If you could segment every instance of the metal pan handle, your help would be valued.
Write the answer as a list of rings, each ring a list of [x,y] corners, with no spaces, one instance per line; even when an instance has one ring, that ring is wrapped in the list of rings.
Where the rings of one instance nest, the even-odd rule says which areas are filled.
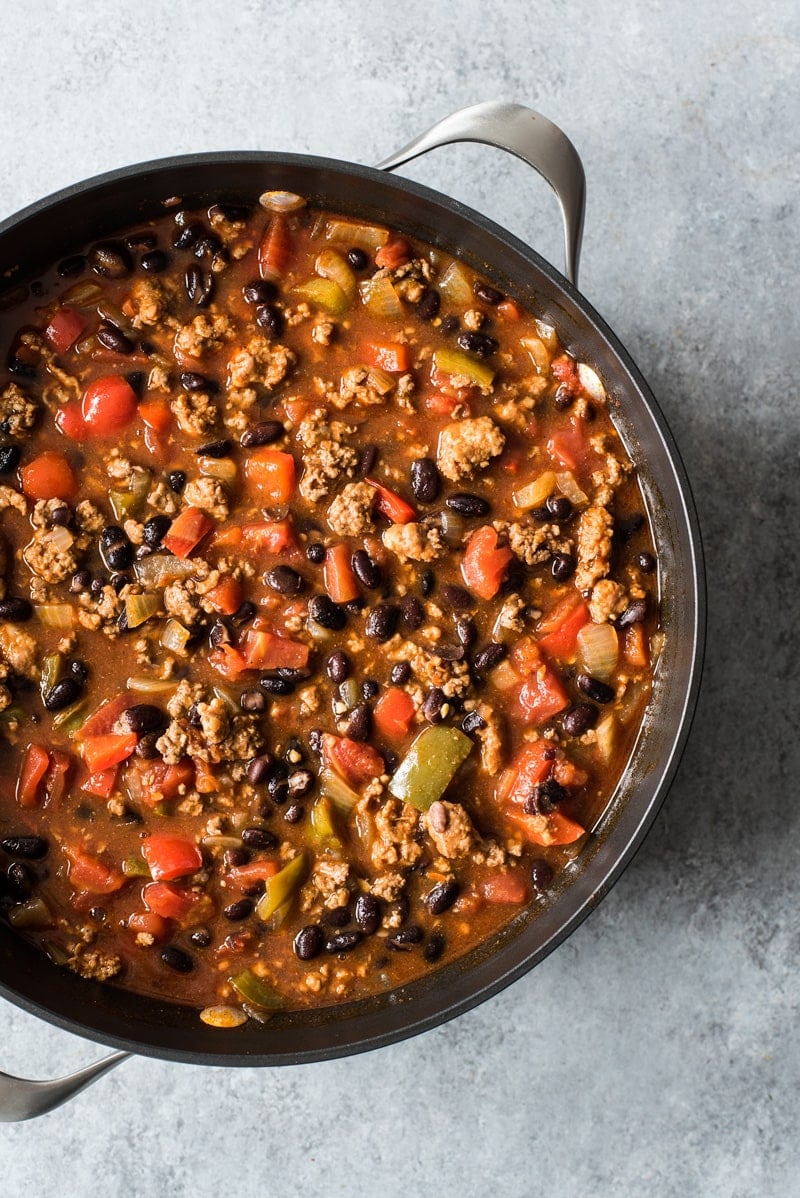
[[[127,1059],[130,1054],[118,1052],[68,1076],[50,1081],[33,1081],[16,1077],[0,1072],[0,1123],[25,1121],[45,1114],[68,1101],[112,1069]]]
[[[490,101],[458,110],[437,123],[395,153],[378,164],[379,169],[391,170],[437,147],[458,142],[475,142],[506,150],[532,166],[552,186],[561,207],[565,237],[565,275],[572,284],[577,285],[585,206],[585,176],[581,159],[572,143],[562,130],[538,112],[521,105],[497,101]]]

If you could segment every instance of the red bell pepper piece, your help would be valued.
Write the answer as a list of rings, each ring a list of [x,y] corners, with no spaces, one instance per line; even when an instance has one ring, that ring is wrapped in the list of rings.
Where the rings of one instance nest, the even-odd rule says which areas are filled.
[[[194,842],[184,838],[162,833],[153,833],[142,843],[142,852],[145,860],[155,881],[169,881],[190,875],[198,871],[202,865],[202,855],[199,848]]]

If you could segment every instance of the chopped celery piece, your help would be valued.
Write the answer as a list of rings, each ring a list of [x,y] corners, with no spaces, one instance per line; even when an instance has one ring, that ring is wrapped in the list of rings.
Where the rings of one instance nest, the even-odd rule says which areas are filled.
[[[314,838],[332,849],[341,849],[341,842],[337,835],[335,827],[331,801],[326,795],[321,795],[316,801],[311,809],[310,818],[311,827]]]
[[[150,878],[152,875],[149,867],[143,857],[131,856],[124,859],[122,863],[122,872],[127,877],[145,877]]]
[[[319,779],[321,793],[329,798],[337,809],[346,816],[358,800],[359,796],[340,776],[330,769],[325,768],[320,772]]]
[[[50,911],[42,898],[36,897],[10,908],[7,916],[8,922],[15,928],[32,929],[44,928],[52,925],[53,921]]]
[[[326,230],[326,239],[349,247],[357,247],[374,255],[389,239],[388,229],[376,225],[340,220],[332,220],[327,223]]]
[[[154,678],[150,678],[145,676],[130,676],[126,682],[126,688],[139,693],[160,694],[171,692],[177,689],[178,684],[177,680],[167,680]]]
[[[238,974],[230,977],[229,982],[246,1001],[262,1009],[275,1010],[283,1008],[286,1004],[282,995],[264,979],[260,978],[248,968]]]
[[[260,919],[265,922],[271,918],[277,910],[292,898],[304,880],[307,867],[305,854],[301,853],[294,858],[277,874],[266,880],[264,893],[257,902],[256,911]]]
[[[143,468],[134,468],[130,473],[128,490],[112,490],[108,496],[116,518],[121,520],[135,514],[145,499],[150,489],[151,481],[151,473]]]
[[[469,381],[482,388],[490,387],[494,378],[494,371],[488,366],[464,352],[447,348],[441,348],[436,350],[433,356],[434,364],[439,373],[466,377]]]
[[[515,506],[523,511],[542,506],[552,493],[556,485],[556,477],[554,472],[549,471],[542,474],[537,478],[513,493],[513,501]]]
[[[161,586],[190,577],[196,573],[197,567],[195,563],[165,554],[155,554],[136,561],[134,565],[134,573],[137,580],[145,585]]]
[[[60,653],[49,653],[44,656],[42,664],[41,683],[41,692],[43,696],[47,694],[63,675],[64,659]]]
[[[293,294],[314,304],[335,316],[341,316],[349,306],[349,300],[338,284],[331,279],[318,277],[310,280],[293,288]]]
[[[456,307],[463,307],[472,306],[474,298],[472,285],[469,274],[465,267],[454,259],[444,272],[440,280],[438,289],[445,302]]]
[[[619,651],[618,635],[614,627],[607,623],[600,624],[588,623],[577,634],[579,657],[587,673],[603,681],[607,681],[613,674],[617,666]]]
[[[161,645],[165,648],[180,655],[184,654],[186,645],[191,637],[190,632],[178,621],[174,619],[168,619],[161,637]]]
[[[334,281],[351,303],[355,299],[357,288],[357,280],[354,272],[342,255],[332,249],[326,249],[319,254],[315,263],[315,271],[320,277]]]
[[[394,389],[396,381],[391,375],[377,367],[373,367],[369,369],[367,382],[370,387],[381,395],[384,396]]]
[[[150,592],[128,596],[125,601],[125,609],[128,627],[132,629],[138,627],[160,611],[162,607],[162,603],[160,595]]]
[[[426,811],[444,793],[458,769],[470,753],[473,743],[467,735],[455,728],[442,725],[428,727],[418,735],[389,783],[389,790],[392,795],[409,803],[421,811]]]
[[[46,627],[68,630],[73,628],[75,616],[75,610],[71,604],[43,604],[34,606],[33,611],[37,620]]]
[[[402,305],[388,276],[382,276],[363,281],[359,286],[359,290],[362,302],[370,314],[378,318],[395,319],[402,319],[403,315]]]
[[[71,737],[83,726],[87,716],[89,705],[89,700],[82,699],[56,714],[53,720],[53,728]]]

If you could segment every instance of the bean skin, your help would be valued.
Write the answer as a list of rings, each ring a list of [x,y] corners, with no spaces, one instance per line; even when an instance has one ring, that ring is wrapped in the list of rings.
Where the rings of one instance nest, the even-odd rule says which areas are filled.
[[[258,423],[243,432],[240,438],[240,443],[243,448],[256,448],[270,444],[280,439],[286,433],[283,424],[276,420],[267,420]]]

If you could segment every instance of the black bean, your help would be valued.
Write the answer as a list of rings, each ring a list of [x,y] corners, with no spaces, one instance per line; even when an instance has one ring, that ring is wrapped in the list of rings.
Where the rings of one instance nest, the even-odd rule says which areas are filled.
[[[494,338],[479,332],[470,330],[458,334],[457,345],[464,350],[482,358],[489,358],[498,350],[499,344]]]
[[[282,315],[277,308],[269,304],[261,304],[256,309],[256,323],[267,332],[276,337],[282,333],[283,327],[283,319]]]
[[[268,793],[275,804],[282,805],[286,802],[289,796],[288,775],[288,769],[283,762],[275,761],[270,768],[267,784]]]
[[[254,908],[254,904],[251,898],[244,897],[228,905],[223,908],[223,914],[229,921],[240,921],[252,914]]]
[[[123,571],[130,567],[134,558],[134,550],[123,530],[117,526],[106,526],[102,531],[100,538],[100,552],[105,564],[110,570]]]
[[[379,682],[372,678],[368,678],[363,681],[362,686],[362,694],[364,699],[368,701],[374,699],[378,694],[380,690]]]
[[[390,681],[397,686],[401,686],[408,682],[411,676],[411,665],[407,662],[398,662],[392,668],[390,674]]]
[[[205,234],[205,229],[203,225],[198,222],[184,223],[185,219],[185,213],[180,213],[176,222],[179,226],[173,238],[173,246],[177,249],[186,249],[193,248],[199,238]]]
[[[449,314],[442,319],[441,328],[443,333],[449,334],[454,332],[460,328],[460,322],[458,317],[453,314]]]
[[[553,397],[554,406],[559,410],[564,410],[570,406],[575,398],[573,390],[567,384],[561,383],[557,389]]]
[[[210,457],[216,459],[221,459],[229,456],[233,445],[229,439],[223,438],[205,444],[194,450],[195,454]]]
[[[6,474],[15,470],[19,464],[21,457],[21,450],[19,446],[14,444],[5,444],[0,447],[0,474]]]
[[[351,931],[341,932],[329,938],[325,944],[325,951],[331,954],[344,953],[353,950],[360,942],[362,938],[362,934],[360,931],[352,930]]]
[[[89,667],[82,659],[75,659],[70,662],[69,667],[70,674],[80,683],[86,682],[89,676]]]
[[[495,642],[491,642],[477,653],[474,659],[474,666],[477,671],[482,672],[487,672],[495,667],[505,658],[507,651],[505,645]]]
[[[208,947],[212,943],[212,938],[210,930],[206,928],[198,928],[191,932],[189,936],[189,940],[195,947],[202,948]]]
[[[442,689],[438,687],[432,687],[429,691],[422,705],[422,713],[431,724],[440,724],[444,718],[442,712],[442,708],[446,701],[446,697]]]
[[[403,621],[409,630],[414,631],[418,629],[423,623],[425,616],[424,609],[419,600],[412,596],[407,596],[403,600],[400,606]]]
[[[242,433],[240,440],[241,446],[245,448],[255,448],[270,444],[281,438],[285,433],[285,428],[279,420],[266,420],[256,424]]]
[[[615,690],[606,683],[587,674],[581,672],[576,679],[576,684],[580,690],[596,703],[604,704],[612,702],[615,697]]]
[[[169,258],[167,254],[161,250],[157,249],[142,254],[140,261],[140,265],[146,272],[157,274],[166,270],[169,264]]]
[[[373,935],[381,925],[381,909],[379,901],[375,896],[369,893],[361,893],[357,898],[354,911],[354,919],[361,932],[365,935]]]
[[[0,599],[0,621],[8,621],[16,623],[24,622],[30,619],[33,614],[33,609],[31,603],[26,599],[19,597],[8,597],[4,599]]]
[[[260,691],[252,689],[243,692],[240,697],[240,706],[243,711],[250,713],[256,713],[263,712],[266,708],[266,700],[264,694]]]
[[[122,713],[121,720],[131,731],[140,735],[146,733],[164,729],[168,723],[168,718],[162,710],[153,704],[141,703],[128,708]]]
[[[478,731],[486,726],[486,721],[475,709],[465,715],[460,726],[464,732],[469,735]]]
[[[107,580],[106,577],[100,574],[96,574],[91,579],[89,587],[90,593],[94,596],[99,596],[102,592],[107,584]]]
[[[135,751],[138,756],[143,759],[154,759],[160,755],[157,744],[162,732],[156,731],[145,735],[139,738]]]
[[[15,356],[13,356],[8,359],[7,370],[18,378],[35,379],[37,374],[36,366],[32,363]],[[9,431],[4,422],[3,427],[4,431]]]
[[[476,297],[483,302],[493,306],[500,304],[506,298],[501,292],[483,280],[476,280],[473,286],[473,291]]]
[[[385,643],[394,635],[399,617],[400,611],[394,604],[379,604],[370,610],[365,625],[365,634],[379,643]]]
[[[574,558],[570,554],[558,552],[552,556],[550,569],[553,577],[556,581],[564,582],[570,579],[574,573],[576,568],[576,563]]]
[[[656,568],[656,558],[650,553],[645,551],[637,556],[636,561],[639,568],[643,573],[648,574],[653,572]],[[0,454],[3,452],[0,449]]]
[[[369,739],[372,727],[372,713],[367,703],[359,703],[350,713],[347,719],[345,734],[350,739],[361,742],[365,742]]]
[[[223,243],[219,237],[213,232],[208,232],[199,238],[194,247],[194,254],[196,258],[200,259],[207,255],[215,256],[220,254],[222,261],[228,262],[227,254],[224,251]]]
[[[386,946],[396,951],[408,951],[414,946],[422,942],[424,935],[423,929],[419,925],[411,924],[406,927],[398,930],[389,935],[386,939]]]
[[[199,308],[207,307],[211,300],[214,284],[212,275],[203,271],[198,265],[192,264],[187,267],[184,278],[185,291],[190,302]]]
[[[43,697],[43,703],[46,710],[50,712],[58,712],[69,706],[79,698],[81,691],[81,685],[73,678],[68,676],[56,683]]]
[[[427,288],[423,293],[417,305],[417,315],[424,321],[432,321],[437,315],[441,305],[441,298],[439,292],[433,288]]]
[[[291,825],[300,822],[305,814],[304,809],[301,804],[293,803],[286,808],[283,814],[283,821]]]
[[[477,638],[477,628],[471,616],[463,615],[458,618],[456,625],[456,633],[461,644],[466,648],[470,647],[474,643]]]
[[[241,223],[247,220],[252,210],[248,205],[225,202],[212,205],[208,210],[209,219],[213,221],[221,219],[229,223]]]
[[[533,887],[536,892],[542,893],[548,889],[552,883],[554,876],[554,872],[552,867],[545,859],[537,858],[532,861],[530,867],[530,874]]]
[[[247,623],[255,617],[257,609],[254,603],[249,600],[245,600],[230,618],[235,624],[240,625]]]
[[[70,581],[69,589],[72,594],[77,594],[84,590],[88,589],[91,583],[91,575],[89,571],[85,569],[81,569],[74,574]]]
[[[336,650],[330,656],[326,664],[326,669],[329,677],[335,684],[340,684],[346,680],[349,676],[351,667],[349,658],[345,652],[341,650]]]
[[[274,284],[267,280],[262,280],[258,279],[251,282],[243,286],[242,291],[243,297],[246,303],[251,304],[263,304],[272,302],[277,296],[277,290]]]
[[[490,504],[485,498],[471,493],[454,493],[445,500],[446,506],[451,509],[466,517],[482,517],[488,514],[490,510]]]
[[[321,918],[326,925],[333,927],[345,927],[350,921],[350,912],[348,906],[345,905],[323,910]]]
[[[267,781],[273,761],[272,757],[268,754],[262,754],[250,760],[247,769],[247,778],[249,783],[254,786],[263,784]]]
[[[439,933],[433,933],[429,938],[424,948],[423,953],[424,958],[428,963],[433,963],[439,960],[444,952],[445,944],[445,938]]]
[[[204,390],[209,387],[209,380],[201,374],[191,371],[185,371],[180,374],[180,383],[183,389],[188,392],[195,392]]]
[[[291,567],[283,564],[279,564],[268,571],[264,576],[264,582],[272,589],[285,596],[296,596],[304,589],[305,581],[301,575]]]
[[[294,800],[304,797],[313,789],[316,779],[314,774],[308,769],[301,768],[291,772],[288,779],[289,791],[290,798]]]
[[[232,639],[230,631],[226,625],[221,620],[217,620],[211,627],[209,633],[210,642],[212,646],[217,647],[224,644],[228,644],[232,643]]]
[[[111,278],[122,278],[130,272],[130,260],[127,252],[121,244],[102,243],[95,246],[89,255],[89,264],[94,272],[103,276]]]
[[[545,505],[550,515],[555,519],[562,523],[568,521],[572,516],[574,511],[572,503],[566,496],[558,495],[551,495],[547,500]]]
[[[617,621],[617,626],[622,628],[643,622],[646,616],[647,608],[646,599],[637,599],[632,601],[626,609],[619,617]]]
[[[434,592],[436,580],[434,572],[430,569],[426,569],[422,574],[420,580],[420,589],[423,597],[428,597]]]
[[[46,856],[49,847],[47,841],[40,836],[32,835],[18,835],[4,838],[0,843],[0,847],[9,856],[27,859],[40,859]]]
[[[334,631],[341,631],[346,625],[346,613],[340,605],[335,603],[325,594],[316,595],[309,601],[308,608],[310,617],[324,628]]]
[[[312,960],[320,954],[325,946],[325,936],[321,927],[317,924],[310,924],[302,928],[296,935],[293,942],[293,950],[298,958],[305,961]]]
[[[591,703],[580,703],[571,708],[562,718],[562,726],[567,734],[574,737],[579,737],[593,727],[598,717],[598,709]]]
[[[369,261],[367,254],[359,247],[353,247],[347,251],[347,259],[352,268],[357,271],[365,269]]]
[[[170,471],[167,477],[168,484],[171,490],[175,493],[180,494],[186,485],[187,477],[185,472],[180,470]]]
[[[457,585],[448,583],[443,586],[441,590],[441,594],[446,603],[456,611],[465,611],[475,606],[475,601],[468,591]]]
[[[368,589],[374,589],[378,587],[383,579],[380,568],[364,549],[359,549],[353,554],[351,562],[354,573],[360,582]]]
[[[441,478],[435,461],[429,457],[424,457],[415,460],[411,466],[411,488],[416,499],[421,503],[433,503],[438,497],[441,487]]]
[[[194,967],[194,962],[192,958],[188,953],[174,945],[169,945],[162,949],[160,956],[163,963],[176,972],[181,973],[188,973],[192,971]]]
[[[270,695],[287,696],[294,693],[295,688],[295,684],[291,681],[272,674],[262,676],[259,680],[259,684],[264,691]]]
[[[433,650],[436,656],[445,661],[459,661],[465,659],[466,651],[463,645],[458,645],[438,642]]]
[[[307,546],[306,553],[308,560],[314,564],[318,565],[323,563],[325,559],[326,553],[324,545],[318,542],[313,542]]]
[[[251,855],[246,849],[239,847],[240,848],[227,849],[223,855],[223,867],[228,870],[239,867],[249,863],[251,859]]]
[[[249,849],[258,850],[270,850],[278,846],[278,839],[272,832],[267,829],[255,826],[248,826],[241,833],[241,838],[243,842]]]
[[[642,527],[644,523],[644,516],[640,513],[634,513],[629,516],[619,521],[615,528],[615,534],[620,541],[625,542],[631,539]]]
[[[123,333],[113,325],[108,322],[100,325],[96,333],[96,338],[101,345],[118,354],[127,355],[133,351],[134,343]]]
[[[458,882],[454,879],[449,879],[435,885],[425,897],[423,901],[432,915],[441,915],[450,908],[459,896],[460,890]]]
[[[144,524],[142,532],[143,543],[154,549],[160,546],[171,525],[171,521],[169,517],[163,514],[159,514],[149,518]]]
[[[74,277],[82,273],[86,268],[87,264],[86,259],[83,255],[78,254],[67,257],[59,263],[57,269],[59,276],[63,278]]]
[[[14,861],[8,867],[5,877],[11,897],[17,901],[23,901],[30,897],[36,885],[36,879],[31,869],[21,861]]]
[[[565,788],[552,777],[533,786],[530,794],[526,799],[522,807],[525,813],[531,815],[545,815],[549,814],[568,797]]]

